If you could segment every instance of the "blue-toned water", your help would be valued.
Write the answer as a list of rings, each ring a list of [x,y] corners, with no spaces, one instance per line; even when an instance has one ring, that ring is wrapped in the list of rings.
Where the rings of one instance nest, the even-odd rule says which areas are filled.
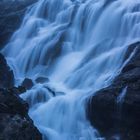
[[[122,105],[122,104],[124,101],[126,94],[127,91],[127,87],[125,87],[117,98],[117,102],[118,104]]]
[[[44,140],[48,138],[48,140],[97,140],[101,139],[100,135],[93,125],[92,127],[86,117],[85,110],[85,100],[92,95],[96,91],[110,84],[112,80],[119,72],[126,62],[124,60],[125,53],[128,45],[140,39],[140,0],[60,0],[40,0],[30,7],[26,13],[21,26],[14,34],[9,42],[2,51],[8,61],[9,64],[14,71],[15,77],[15,85],[19,85],[23,81],[25,77],[31,78],[34,82],[34,87],[21,96],[30,104],[30,109],[29,113],[35,124],[42,133]],[[45,82],[37,83],[35,79],[42,78],[50,78]]]

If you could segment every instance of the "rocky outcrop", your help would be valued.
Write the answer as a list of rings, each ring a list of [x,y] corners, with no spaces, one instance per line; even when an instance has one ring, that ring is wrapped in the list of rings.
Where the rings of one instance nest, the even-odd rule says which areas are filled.
[[[41,140],[41,135],[37,129],[33,124],[32,120],[29,117],[27,113],[28,111],[28,104],[18,97],[16,93],[12,92],[16,89],[12,90],[0,89],[0,139],[3,140]]]
[[[42,140],[41,135],[37,129],[33,124],[32,120],[29,118],[28,114],[28,110],[29,108],[27,103],[21,99],[18,95],[26,91],[26,89],[22,86],[17,87],[13,87],[14,85],[14,76],[12,71],[8,65],[3,55],[1,53],[0,56],[0,140]]]
[[[14,83],[14,76],[13,72],[7,64],[7,63],[3,55],[1,53],[0,56],[0,88],[6,88],[13,87]]]
[[[20,25],[23,18],[24,14],[27,9],[27,7],[37,1],[38,0],[18,0],[14,1],[10,0],[2,0],[4,1],[0,1],[0,49],[5,45],[10,38],[11,36]]]
[[[129,55],[131,51],[132,52],[135,47],[136,51],[132,58],[126,65],[121,72],[115,79],[112,84],[108,87],[101,90],[96,93],[90,98],[90,103],[88,100],[87,111],[87,116],[89,119],[92,125],[97,128],[102,135],[106,137],[107,140],[114,140],[119,136],[121,140],[139,140],[140,138],[140,107],[140,43],[137,43],[130,45],[127,53],[126,54],[126,59]],[[125,92],[127,93],[122,93]]]

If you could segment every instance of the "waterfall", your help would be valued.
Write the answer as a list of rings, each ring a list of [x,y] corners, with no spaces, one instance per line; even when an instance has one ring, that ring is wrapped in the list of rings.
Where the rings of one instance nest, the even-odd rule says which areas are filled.
[[[86,117],[85,110],[85,100],[88,98],[98,90],[109,85],[114,77],[118,74],[124,63],[125,54],[127,50],[128,45],[140,39],[140,0],[131,0],[40,0],[36,3],[28,8],[20,28],[15,32],[9,42],[2,51],[6,58],[11,68],[13,69],[15,77],[15,85],[20,85],[24,78],[27,77],[33,80],[35,87],[20,96],[29,103],[30,107],[29,114],[42,134],[44,140],[97,140],[102,139],[96,128],[92,127]],[[36,79],[41,77],[50,79],[41,83],[36,82]]]

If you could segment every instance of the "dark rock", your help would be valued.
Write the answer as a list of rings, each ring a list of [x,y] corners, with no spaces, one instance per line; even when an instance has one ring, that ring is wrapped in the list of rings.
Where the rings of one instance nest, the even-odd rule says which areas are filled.
[[[33,124],[32,120],[29,118],[28,113],[29,108],[27,103],[21,99],[18,95],[26,91],[26,89],[22,86],[17,87],[13,87],[14,83],[14,76],[12,71],[11,71],[9,66],[8,66],[6,61],[3,55],[1,53],[0,55],[0,140],[33,140],[42,140],[41,135],[37,129]]]
[[[18,91],[20,91],[20,94],[26,92],[26,88],[22,86],[18,86]]]
[[[28,104],[20,98],[14,93],[10,91],[12,90],[0,89],[0,140],[38,140],[42,140],[41,135],[37,129],[33,124],[32,120],[29,118],[28,113]]]
[[[32,88],[34,84],[32,80],[28,78],[25,78],[21,85],[21,86],[26,88],[27,89],[31,89]]]
[[[3,1],[0,1],[0,49],[5,45],[10,38],[11,36],[20,25],[26,11],[29,5],[30,5],[36,2],[38,0],[30,0],[18,1],[7,0]]]
[[[0,56],[0,88],[8,88],[13,86],[14,84],[14,76],[13,72],[7,64],[7,63],[3,55],[1,53]]]
[[[17,113],[21,115],[22,116],[26,116],[28,111],[28,104],[21,99],[21,98],[16,95],[18,94],[13,94],[13,92],[11,90],[7,89],[0,89],[0,106],[1,110],[0,108],[0,113],[4,113],[17,114]]]
[[[9,91],[18,95],[22,94],[22,93],[26,92],[26,88],[22,86],[17,86],[19,87],[13,87],[8,89]]]
[[[16,115],[4,114],[0,113],[0,133],[1,131],[0,135],[0,139],[3,140],[41,140],[41,136],[37,129],[34,127],[33,126],[32,122],[28,119],[27,118],[23,118],[19,115],[18,114]]]
[[[132,58],[127,65],[123,68],[122,73],[125,72],[129,71],[130,70],[135,68],[140,67],[140,52],[139,54],[140,50],[140,44],[139,46],[140,43],[136,43],[132,45],[130,45],[130,46],[127,53],[126,52],[126,56],[127,58],[129,54],[130,55],[131,52],[134,51],[135,48],[135,54],[133,58],[132,56]]]
[[[126,65],[123,69],[121,73],[115,78],[113,82],[109,87],[102,89],[94,94],[88,101],[87,104],[87,116],[93,126],[97,128],[102,135],[106,137],[107,140],[113,140],[116,135],[119,135],[121,140],[139,140],[140,138],[140,85],[140,43],[136,43],[131,45],[131,51],[130,51],[128,47],[128,52],[133,52],[132,51],[132,48],[137,50],[136,51],[132,58]],[[118,103],[117,100],[124,88],[125,88],[127,87],[126,93],[121,103]],[[126,55],[128,59],[129,54],[126,54]]]
[[[49,79],[45,77],[40,77],[36,78],[35,82],[36,80],[36,83],[42,83],[49,82]]]

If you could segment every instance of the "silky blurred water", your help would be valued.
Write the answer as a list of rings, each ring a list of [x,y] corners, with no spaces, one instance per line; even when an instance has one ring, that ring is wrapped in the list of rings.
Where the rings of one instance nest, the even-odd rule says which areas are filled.
[[[114,77],[119,73],[121,69],[128,60],[124,61],[125,54],[129,44],[138,41],[140,38],[140,0],[59,0],[40,0],[30,7],[28,9],[26,13],[21,26],[14,34],[9,42],[2,51],[6,58],[15,75],[15,85],[20,85],[25,77],[32,79],[35,84],[33,88],[22,95],[22,98],[28,102],[30,106],[29,114],[34,121],[35,124],[41,132],[43,136],[43,139],[54,140],[95,140],[102,139],[96,129],[92,126],[90,124],[86,117],[85,110],[85,100],[98,90],[109,85]],[[41,77],[50,79],[49,81],[38,83],[34,80]]]

